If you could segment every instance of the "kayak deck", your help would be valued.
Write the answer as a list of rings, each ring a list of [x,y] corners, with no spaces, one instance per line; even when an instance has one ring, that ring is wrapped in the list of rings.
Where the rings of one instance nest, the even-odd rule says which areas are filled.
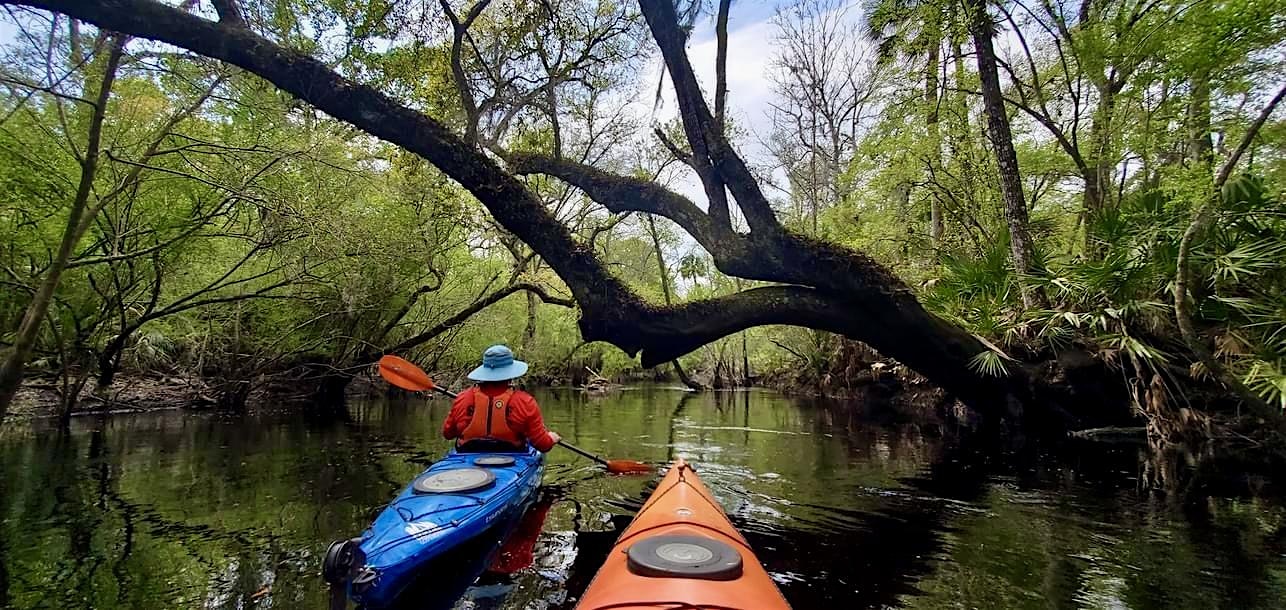
[[[454,450],[420,474],[393,499],[361,537],[360,548],[365,560],[349,588],[350,598],[369,606],[383,606],[392,601],[410,582],[418,567],[484,532],[500,519],[514,517],[530,503],[543,475],[543,455],[529,446],[526,452],[500,453],[459,453]]]
[[[636,516],[617,541],[607,559],[576,606],[577,610],[684,608],[707,608],[725,610],[788,610],[789,606],[743,536],[737,531],[710,492],[687,463],[681,459],[676,461]]]

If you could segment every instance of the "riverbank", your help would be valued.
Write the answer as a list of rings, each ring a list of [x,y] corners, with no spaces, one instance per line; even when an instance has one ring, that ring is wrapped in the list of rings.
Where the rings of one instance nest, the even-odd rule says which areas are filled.
[[[164,410],[187,409],[220,409],[233,412],[245,411],[267,406],[304,405],[315,402],[310,391],[294,385],[279,383],[248,384],[243,399],[235,403],[229,400],[229,388],[197,376],[128,372],[120,372],[108,388],[99,388],[94,378],[87,379],[73,401],[64,399],[75,386],[64,383],[60,377],[39,376],[26,378],[19,390],[6,421],[42,418],[72,417],[108,413],[140,413]],[[350,390],[357,395],[374,394],[374,387],[368,382],[350,383]],[[241,389],[241,384],[229,384],[234,392]]]
[[[118,412],[143,412],[169,409],[207,407],[217,404],[215,392],[199,378],[121,373],[109,388],[100,391],[93,379],[87,380],[74,401],[64,399],[74,388],[74,384],[66,384],[59,377],[31,377],[24,381],[17,394],[6,419],[11,420],[81,415],[91,413]],[[70,413],[64,413],[70,401]]]

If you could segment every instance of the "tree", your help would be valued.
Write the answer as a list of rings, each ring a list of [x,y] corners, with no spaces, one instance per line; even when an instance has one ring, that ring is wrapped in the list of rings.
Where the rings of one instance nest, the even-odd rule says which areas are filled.
[[[128,39],[118,35],[101,35],[95,46],[106,51],[97,71],[99,80],[87,91],[92,100],[82,100],[90,109],[83,116],[87,125],[84,152],[76,156],[81,168],[79,183],[71,203],[70,211],[57,252],[34,294],[24,313],[12,346],[4,354],[0,367],[0,418],[5,414],[21,382],[27,361],[62,275],[76,245],[104,203],[102,199],[93,200],[93,187],[100,159],[103,125],[111,92]]]
[[[868,105],[877,90],[877,76],[868,68],[862,42],[852,31],[855,19],[844,2],[822,0],[794,3],[779,11],[774,20],[782,50],[773,61],[771,78],[782,103],[773,104],[773,124],[772,147],[789,180],[794,201],[808,204],[808,209],[795,212],[795,222],[817,234],[819,229],[819,212],[836,205],[848,196],[849,187],[845,184],[844,171],[858,141]]]
[[[1033,254],[1033,244],[1028,225],[1028,211],[1008,116],[1005,107],[993,43],[995,35],[994,23],[987,9],[987,0],[971,0],[968,4],[970,30],[974,43],[981,86],[984,111],[988,125],[988,133],[999,167],[999,182],[1004,201],[1005,218],[1008,225],[1012,263],[1020,283],[1024,306],[1031,308],[1043,305],[1044,298],[1039,288],[1032,286],[1026,278],[1036,272]]]
[[[902,53],[914,59],[924,58],[923,80],[924,100],[924,119],[928,138],[937,158],[930,160],[930,168],[941,161],[941,146],[939,129],[941,97],[940,84],[941,52],[944,36],[948,36],[951,24],[944,16],[945,7],[937,0],[910,2],[902,0],[881,0],[868,5],[866,17],[867,36],[876,42],[880,60],[885,63]],[[941,251],[944,222],[942,201],[937,197],[931,197],[929,234],[935,248]]]
[[[710,200],[708,212],[655,184],[615,175],[564,159],[526,153],[509,153],[507,159],[514,173],[552,175],[574,185],[615,213],[640,212],[662,215],[677,223],[710,253],[720,271],[746,279],[773,283],[723,297],[662,308],[646,302],[613,275],[510,173],[435,119],[406,108],[377,91],[344,78],[324,64],[255,34],[221,8],[222,21],[214,22],[150,0],[121,0],[105,3],[64,0],[38,0],[26,5],[69,14],[102,27],[156,39],[241,66],[305,101],[380,138],[421,155],[477,197],[499,223],[539,253],[568,286],[581,309],[580,329],[585,340],[607,340],[629,353],[642,353],[644,366],[659,364],[718,338],[757,325],[776,323],[801,325],[837,332],[863,341],[910,366],[981,409],[993,410],[1016,385],[975,374],[969,362],[988,349],[969,333],[927,312],[898,279],[866,255],[793,233],[781,226],[750,171],[724,138],[706,104],[684,50],[685,35],[671,3],[648,0],[639,3],[674,83],[685,133],[697,173]],[[751,228],[748,234],[733,232],[727,213],[730,193]]]
[[[655,216],[648,215],[647,220],[647,230],[652,242],[658,269],[658,275],[662,290],[665,306],[672,306],[673,302],[669,267],[665,258],[665,249],[662,244],[661,232],[657,227]],[[700,392],[705,387],[690,378],[677,359],[670,362],[676,374],[685,385]]]

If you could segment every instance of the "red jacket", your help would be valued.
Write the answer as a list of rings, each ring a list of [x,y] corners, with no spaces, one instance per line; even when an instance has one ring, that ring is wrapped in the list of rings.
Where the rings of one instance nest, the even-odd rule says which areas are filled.
[[[533,446],[540,451],[547,452],[553,448],[555,441],[543,423],[543,418],[536,400],[530,394],[516,389],[509,401],[508,415],[506,421],[511,429],[523,437]],[[492,399],[508,390],[508,386],[501,384],[489,384],[485,386],[474,386],[460,393],[454,401],[452,407],[443,424],[442,432],[445,439],[457,439],[469,425],[471,418],[469,408],[474,405],[476,393],[480,391]]]

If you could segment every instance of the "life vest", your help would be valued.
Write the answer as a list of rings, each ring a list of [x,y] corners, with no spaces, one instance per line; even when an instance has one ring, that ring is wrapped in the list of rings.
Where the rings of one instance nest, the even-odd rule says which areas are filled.
[[[515,391],[511,389],[493,398],[488,396],[479,388],[474,388],[474,403],[469,408],[470,421],[459,437],[457,445],[480,439],[488,439],[502,441],[515,445],[521,445],[525,441],[508,424],[509,403]]]

